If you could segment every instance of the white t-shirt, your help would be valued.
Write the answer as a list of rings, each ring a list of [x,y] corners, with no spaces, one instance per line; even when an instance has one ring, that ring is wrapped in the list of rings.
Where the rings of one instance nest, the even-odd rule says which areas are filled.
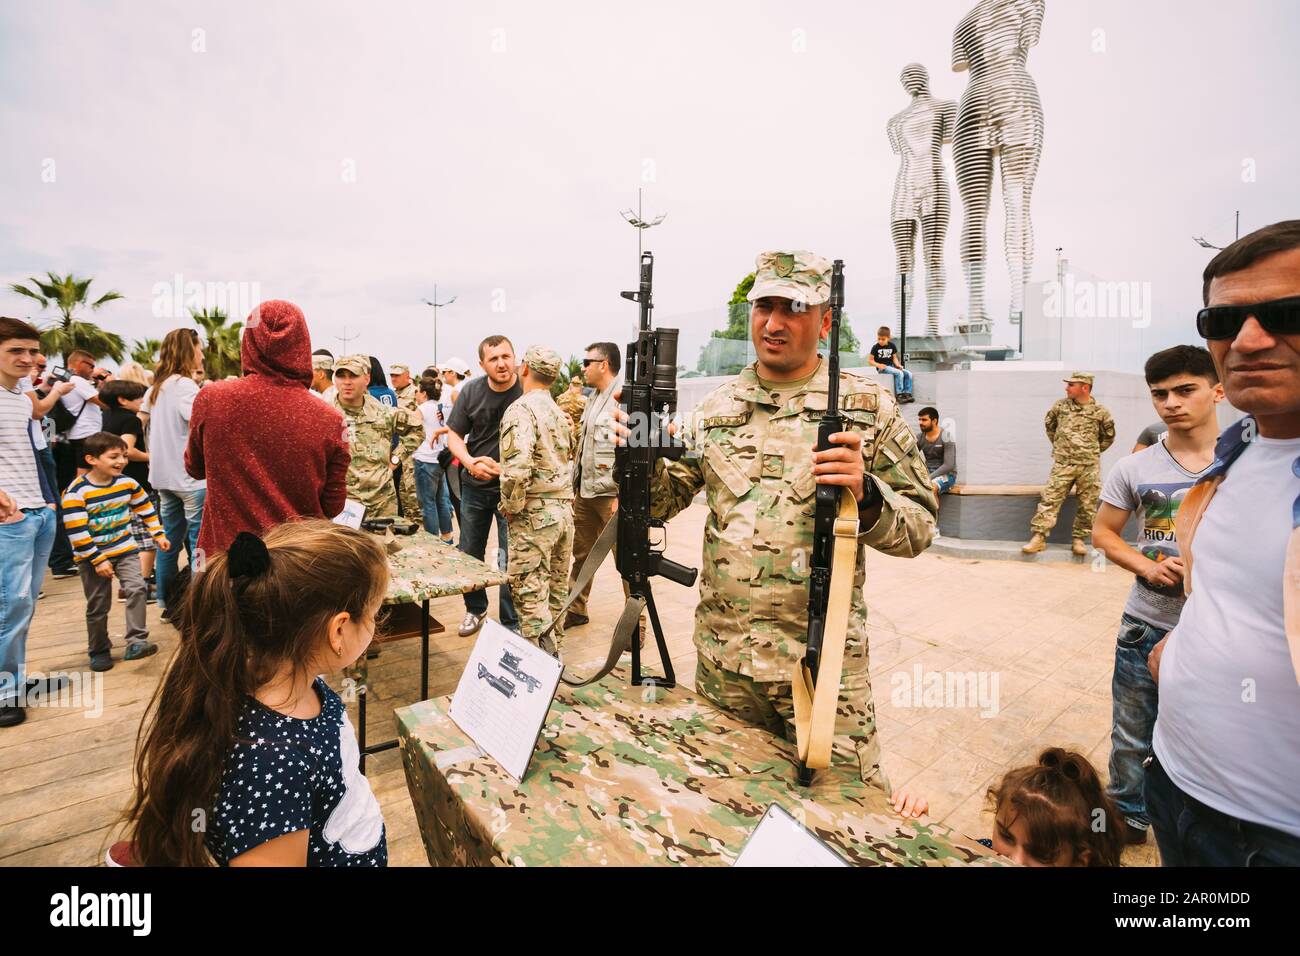
[[[425,402],[418,407],[423,418],[426,437],[413,456],[416,460],[428,463],[436,463],[441,452],[446,446],[446,435],[441,436],[434,442],[430,437],[433,431],[444,426],[450,413],[450,404],[441,400]]]
[[[11,389],[0,384],[0,488],[9,494],[19,509],[41,508],[46,504],[37,470],[38,464],[32,448],[29,428],[32,411],[31,401],[19,385]]]
[[[1281,440],[1256,437],[1230,467],[1197,529],[1192,547],[1192,592],[1162,654],[1159,672],[1159,713],[1153,736],[1155,754],[1174,783],[1193,798],[1223,813],[1300,837],[1300,687],[1291,662],[1283,618],[1283,573],[1287,544],[1292,528],[1292,507],[1300,493],[1300,478],[1293,469],[1300,456],[1300,439]]]
[[[98,393],[94,384],[79,376],[73,376],[70,381],[74,386],[73,390],[62,396],[60,400],[70,414],[76,417],[76,421],[68,433],[69,440],[83,439],[102,430],[102,409],[87,400],[96,397]]]
[[[1153,561],[1179,556],[1174,524],[1178,508],[1200,473],[1193,473],[1184,468],[1169,451],[1164,440],[1160,439],[1150,447],[1121,459],[1110,472],[1101,494],[1101,501],[1136,515],[1139,529],[1137,549]],[[1167,587],[1150,585],[1141,576],[1136,576],[1123,611],[1166,632],[1176,626],[1184,601],[1182,585]]]
[[[142,412],[149,414],[149,481],[153,488],[175,492],[186,492],[206,488],[206,481],[191,478],[184,469],[184,456],[188,441],[190,416],[199,387],[189,376],[172,375],[159,388],[156,401],[151,403],[152,387],[146,394],[141,407]]]

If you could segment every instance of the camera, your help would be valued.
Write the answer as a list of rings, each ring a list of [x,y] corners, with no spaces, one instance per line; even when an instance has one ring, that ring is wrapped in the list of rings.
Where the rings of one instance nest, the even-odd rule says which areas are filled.
[[[49,368],[45,376],[45,380],[49,382],[67,382],[71,380],[73,374],[65,367],[56,365]]]

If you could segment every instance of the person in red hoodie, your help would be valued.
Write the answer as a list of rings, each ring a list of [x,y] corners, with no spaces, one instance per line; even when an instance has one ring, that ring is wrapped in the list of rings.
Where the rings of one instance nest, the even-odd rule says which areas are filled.
[[[207,500],[198,546],[209,556],[226,550],[240,531],[257,535],[278,524],[297,517],[334,517],[343,510],[346,499],[346,477],[351,458],[342,414],[310,393],[313,374],[310,337],[302,311],[288,301],[274,300],[262,303],[250,315],[244,329],[241,350],[243,378],[206,384],[194,401],[185,465],[191,477],[207,479]]]

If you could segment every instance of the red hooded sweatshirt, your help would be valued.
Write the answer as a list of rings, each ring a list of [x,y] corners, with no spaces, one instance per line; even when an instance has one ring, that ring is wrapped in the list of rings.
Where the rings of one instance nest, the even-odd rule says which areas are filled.
[[[209,555],[226,550],[240,530],[257,534],[294,517],[333,517],[344,509],[350,454],[341,412],[309,392],[312,375],[310,336],[302,312],[289,301],[271,300],[252,311],[246,324],[241,345],[242,379],[205,384],[194,401],[185,463],[189,475],[207,480],[207,495],[198,544]]]

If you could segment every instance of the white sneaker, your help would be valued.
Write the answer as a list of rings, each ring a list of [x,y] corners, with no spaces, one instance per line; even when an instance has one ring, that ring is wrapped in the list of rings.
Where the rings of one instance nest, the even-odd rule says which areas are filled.
[[[464,637],[472,636],[480,630],[484,617],[473,613],[467,613],[463,621],[458,630],[459,636]]]

